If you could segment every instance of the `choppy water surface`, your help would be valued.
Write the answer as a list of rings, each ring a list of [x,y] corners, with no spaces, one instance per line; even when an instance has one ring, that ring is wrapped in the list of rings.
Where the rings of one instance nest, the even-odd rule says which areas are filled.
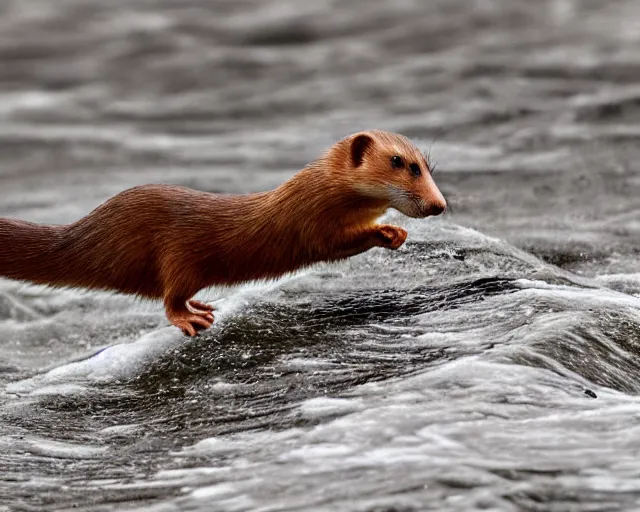
[[[216,326],[194,340],[167,326],[161,306],[115,295],[31,287],[0,281],[0,510],[305,511],[401,512],[428,510],[620,511],[640,508],[640,149],[640,4],[632,1],[387,1],[182,1],[12,0],[0,5],[0,215],[54,223],[72,222],[111,195],[134,184],[169,181],[211,191],[243,192],[268,189],[285,179],[337,139],[362,127],[395,130],[412,137],[438,162],[437,180],[454,208],[444,219],[411,220],[391,212],[388,219],[409,229],[409,242],[396,253],[375,250],[339,265],[321,266],[277,282],[202,293],[220,307]]]

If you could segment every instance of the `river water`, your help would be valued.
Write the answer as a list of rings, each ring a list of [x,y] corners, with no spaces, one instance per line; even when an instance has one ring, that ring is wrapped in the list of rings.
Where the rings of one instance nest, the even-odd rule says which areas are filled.
[[[395,131],[411,136],[437,163],[436,179],[453,208],[446,216],[416,221],[390,211],[387,218],[409,229],[408,241],[397,253],[375,249],[341,264],[321,266],[272,282],[201,293],[220,307],[214,327],[193,340],[168,325],[160,305],[113,294],[49,289],[0,280],[0,511],[356,511],[360,512],[461,511],[616,511],[640,509],[640,35],[638,1],[554,0],[390,0],[386,1],[130,0],[4,0],[0,12],[0,215],[42,222],[70,223],[125,187],[152,182],[176,183],[210,191],[247,192],[274,188],[343,135],[369,127]]]

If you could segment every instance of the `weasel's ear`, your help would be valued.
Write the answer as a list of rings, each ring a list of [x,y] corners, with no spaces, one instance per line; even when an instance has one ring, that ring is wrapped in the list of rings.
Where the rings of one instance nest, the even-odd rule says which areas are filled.
[[[351,143],[351,155],[352,163],[353,167],[357,168],[362,164],[364,157],[365,153],[373,146],[374,142],[373,138],[366,134],[359,134],[354,137]]]

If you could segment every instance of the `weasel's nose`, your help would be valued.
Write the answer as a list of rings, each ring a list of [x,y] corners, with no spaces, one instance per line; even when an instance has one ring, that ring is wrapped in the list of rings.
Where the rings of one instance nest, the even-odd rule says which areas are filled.
[[[441,214],[445,211],[447,206],[446,202],[443,198],[441,201],[437,201],[430,203],[427,207],[425,212],[427,216],[437,216]]]

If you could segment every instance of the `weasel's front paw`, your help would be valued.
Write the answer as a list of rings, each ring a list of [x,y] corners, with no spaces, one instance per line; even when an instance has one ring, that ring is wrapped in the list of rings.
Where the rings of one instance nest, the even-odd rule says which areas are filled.
[[[399,248],[406,240],[408,233],[406,230],[400,227],[391,225],[380,225],[376,234],[380,242],[380,246],[386,248],[395,250]]]

